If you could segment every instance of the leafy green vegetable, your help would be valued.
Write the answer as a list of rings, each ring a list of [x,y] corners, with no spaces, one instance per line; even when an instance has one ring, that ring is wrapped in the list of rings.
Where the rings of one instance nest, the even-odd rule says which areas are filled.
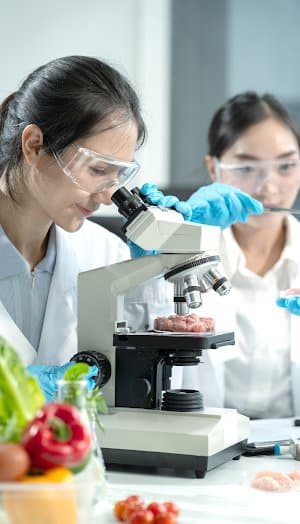
[[[92,400],[92,401],[97,413],[107,414],[108,412],[108,408],[106,402],[100,389],[97,386],[91,393],[90,398],[88,398],[88,401]]]
[[[28,374],[21,360],[15,351],[2,336],[0,338],[0,441],[11,442],[18,442],[23,429],[28,422],[33,419],[39,408],[46,402],[42,391],[36,379]]]
[[[68,396],[64,400],[69,403],[78,406],[78,402],[82,393],[82,391],[80,387],[76,385],[76,381],[79,381],[85,378],[85,377],[89,371],[90,367],[87,363],[77,362],[73,366],[66,370],[64,375],[64,379],[71,382],[74,382],[73,387],[68,390]],[[95,421],[99,428],[103,429],[99,418],[99,414],[107,414],[108,412],[107,404],[99,387],[95,387],[92,391],[88,391],[86,399],[87,405],[87,410],[90,416],[95,416]]]
[[[71,367],[66,370],[64,375],[64,379],[70,381],[74,381],[84,379],[89,371],[90,367],[87,363],[83,362],[79,362],[77,363],[76,363]]]

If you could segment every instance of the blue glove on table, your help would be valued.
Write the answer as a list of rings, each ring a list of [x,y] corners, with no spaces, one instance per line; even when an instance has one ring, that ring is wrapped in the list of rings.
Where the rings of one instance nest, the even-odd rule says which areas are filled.
[[[296,295],[287,297],[281,298],[276,299],[276,304],[280,307],[287,309],[290,313],[300,316],[300,296],[294,296]]]
[[[30,365],[27,368],[28,373],[34,376],[38,379],[39,384],[42,389],[44,394],[47,401],[51,401],[55,400],[55,396],[57,389],[57,380],[62,379],[67,369],[73,366],[76,362],[69,362],[61,366]],[[95,383],[93,377],[97,376],[98,372],[97,366],[92,366],[86,376],[88,389],[94,389]]]
[[[212,184],[199,188],[196,192],[191,195],[187,202],[192,207],[192,214],[191,221],[196,223],[217,226],[223,229],[236,222],[245,222],[250,214],[262,214],[264,211],[263,205],[258,201],[254,199],[249,195],[232,186],[220,183],[212,183]]]

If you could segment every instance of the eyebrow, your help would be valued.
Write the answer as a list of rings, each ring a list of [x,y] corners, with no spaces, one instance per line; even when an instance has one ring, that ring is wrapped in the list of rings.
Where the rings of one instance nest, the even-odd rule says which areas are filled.
[[[254,155],[251,155],[246,153],[242,153],[240,154],[236,154],[234,155],[237,160],[241,160],[256,161],[262,160],[262,159]],[[294,154],[299,154],[299,151],[295,149],[294,149],[287,151],[277,156],[276,159],[283,159],[289,157]]]

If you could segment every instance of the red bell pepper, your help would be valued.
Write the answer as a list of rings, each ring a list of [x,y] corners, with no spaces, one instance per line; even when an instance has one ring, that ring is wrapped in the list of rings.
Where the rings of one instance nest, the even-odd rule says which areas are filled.
[[[30,456],[31,462],[31,468],[37,470],[46,470],[55,466],[64,466],[67,468],[76,468],[81,464],[87,462],[91,449],[92,441],[89,429],[82,420],[81,415],[75,406],[63,403],[55,402],[46,405],[38,412],[36,416],[25,428],[22,439],[22,444]]]

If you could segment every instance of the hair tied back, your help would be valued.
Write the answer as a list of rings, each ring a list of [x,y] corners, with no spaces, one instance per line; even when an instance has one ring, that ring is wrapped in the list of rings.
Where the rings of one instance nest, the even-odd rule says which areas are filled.
[[[9,106],[13,99],[14,99],[17,92],[13,92],[4,99],[0,106],[0,126],[3,127],[9,108]]]

